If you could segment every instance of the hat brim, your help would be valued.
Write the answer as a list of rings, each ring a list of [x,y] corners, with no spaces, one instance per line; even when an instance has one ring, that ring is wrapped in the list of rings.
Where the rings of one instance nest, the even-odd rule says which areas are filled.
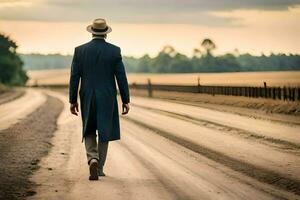
[[[95,35],[104,35],[110,33],[112,30],[110,26],[106,26],[109,28],[104,32],[96,32],[92,30],[92,25],[88,25],[90,26],[86,26],[88,27],[86,28],[88,32],[89,32]]]

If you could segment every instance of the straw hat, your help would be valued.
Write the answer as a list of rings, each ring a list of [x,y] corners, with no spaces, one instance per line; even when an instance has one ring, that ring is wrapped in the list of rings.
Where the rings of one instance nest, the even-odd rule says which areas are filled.
[[[105,19],[104,19],[98,18],[100,19],[95,19],[91,25],[87,26],[87,31],[93,34],[98,35],[104,35],[110,33],[112,31],[111,27],[107,25]]]

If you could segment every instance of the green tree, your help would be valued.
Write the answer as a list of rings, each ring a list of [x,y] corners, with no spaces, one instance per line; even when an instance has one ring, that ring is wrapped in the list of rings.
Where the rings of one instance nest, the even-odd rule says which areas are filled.
[[[147,73],[151,72],[151,68],[150,63],[151,63],[151,59],[148,54],[144,55],[143,57],[139,58],[139,61],[137,67],[137,72],[142,72]]]
[[[237,62],[236,57],[232,54],[225,54],[225,55],[217,57],[216,60],[216,62],[213,71],[218,72],[237,72],[241,70],[240,68],[240,64]]]
[[[212,55],[212,51],[217,48],[216,47],[215,43],[211,40],[211,39],[207,38],[203,40],[201,44],[201,45],[204,49],[206,53],[206,56],[208,56]]]
[[[171,46],[167,45],[166,47],[165,45],[155,58],[154,57],[151,63],[151,72],[158,73],[167,73],[171,71],[170,64],[174,58],[174,57],[177,53],[175,49]]]
[[[202,51],[200,49],[196,48],[194,48],[193,51],[193,58],[200,58],[202,55]]]
[[[185,55],[178,53],[177,53],[171,61],[169,67],[170,71],[174,73],[186,73],[191,72],[193,71],[193,67],[192,63],[191,63],[189,58]]]
[[[16,51],[18,47],[16,43],[7,36],[3,35],[5,34],[0,34],[0,82],[7,85],[24,85],[28,79],[28,77],[22,67],[23,63]]]

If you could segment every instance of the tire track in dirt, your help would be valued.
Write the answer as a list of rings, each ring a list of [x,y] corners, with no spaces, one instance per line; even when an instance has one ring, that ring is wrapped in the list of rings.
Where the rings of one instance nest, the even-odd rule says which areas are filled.
[[[154,132],[181,145],[187,148],[208,158],[226,166],[236,171],[240,172],[257,180],[261,182],[269,184],[275,186],[280,189],[291,192],[295,194],[300,195],[300,181],[289,178],[275,172],[250,164],[223,154],[223,153],[214,150],[200,145],[174,135],[171,133],[145,123],[128,116],[127,118],[123,117],[124,119],[132,122],[144,128],[149,129]]]
[[[271,196],[272,196],[272,199],[278,199],[283,200],[294,199],[296,200],[298,196],[292,193],[281,190],[277,188],[258,181],[257,180],[233,170],[202,155],[190,150],[183,146],[173,141],[154,133],[152,130],[148,129],[147,130],[131,121],[126,121],[127,128],[123,130],[127,133],[125,134],[128,135],[144,145],[149,147],[154,150],[158,152],[166,158],[176,162],[176,166],[182,168],[194,177],[196,177],[199,179],[206,180],[206,174],[205,170],[198,171],[198,169],[203,169],[204,165],[206,170],[210,168],[219,172],[225,177],[227,181],[232,183],[230,179],[233,179],[254,189],[262,192]],[[216,187],[228,194],[232,191],[235,193],[231,187],[227,188],[228,183],[223,186],[224,182],[225,181],[215,180],[212,178],[220,175],[211,175],[212,177],[207,179],[208,182],[204,184],[209,187]],[[188,161],[184,162],[182,158],[178,158],[178,154],[169,153],[171,148],[181,149],[180,153],[184,152],[184,154],[195,162],[199,162],[197,165],[197,170],[190,165]],[[247,197],[239,196],[236,196],[231,199],[247,199]],[[158,146],[157,144],[157,140],[152,138],[159,138],[160,142],[165,141]],[[129,123],[131,128],[128,128]],[[238,184],[234,186],[239,187]],[[259,199],[265,199],[263,198],[256,198]],[[131,126],[135,127],[137,128],[132,128]],[[169,146],[169,150],[167,146]]]
[[[37,109],[46,102],[46,98],[44,94],[35,89],[30,88],[25,90],[25,94],[18,98],[12,101],[10,101],[0,105],[0,130],[4,130],[8,128],[19,121],[35,111]]]
[[[206,108],[212,110],[234,114],[241,116],[245,116],[250,118],[259,119],[265,121],[270,121],[274,123],[283,124],[296,125],[300,125],[300,124],[299,120],[294,118],[287,120],[282,118],[278,119],[275,117],[271,117],[264,114],[266,113],[260,114],[250,114],[246,112],[240,112],[236,110],[231,110],[232,108],[241,108],[243,107],[227,106],[229,105],[215,104],[205,103],[205,102],[198,104],[200,103],[194,102],[188,102],[172,99],[162,99],[164,100],[173,103],[178,103],[184,105],[192,106],[197,107],[201,107]],[[226,108],[223,107],[225,106]]]
[[[168,192],[174,196],[172,199],[176,200],[189,199],[189,196],[183,191],[179,191],[177,187],[172,182],[165,178],[165,175],[162,173],[160,171],[154,164],[145,158],[139,155],[133,147],[131,147],[125,143],[121,141],[120,145],[126,149],[129,152],[143,165],[152,173],[159,182]]]
[[[278,148],[288,153],[295,153],[295,151],[300,154],[299,149],[300,151],[300,145],[298,144],[283,140],[270,137],[258,134],[245,130],[234,127],[227,126],[223,124],[218,123],[208,120],[206,120],[194,117],[187,115],[155,108],[153,108],[146,106],[139,105],[132,103],[133,106],[148,110],[158,112],[164,115],[172,117],[190,122],[197,125],[203,126],[208,128],[225,132],[231,134],[243,137],[243,138],[256,140],[268,145],[274,147]]]
[[[0,105],[14,100],[21,97],[25,94],[25,91],[20,89],[15,89],[7,91],[6,91],[2,93],[0,93]]]

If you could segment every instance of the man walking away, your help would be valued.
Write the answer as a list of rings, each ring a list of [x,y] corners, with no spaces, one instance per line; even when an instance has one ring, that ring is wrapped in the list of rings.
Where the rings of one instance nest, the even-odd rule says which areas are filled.
[[[120,132],[119,115],[117,98],[116,81],[117,82],[122,102],[122,115],[129,113],[129,106],[130,98],[127,79],[125,69],[122,60],[121,52],[120,48],[105,41],[107,34],[113,30],[109,27],[104,19],[95,19],[91,25],[87,26],[87,31],[92,33],[93,40],[75,48],[71,69],[69,88],[69,94],[70,110],[72,114],[78,116],[78,104],[77,100],[79,83],[80,81],[80,91],[79,91],[82,122],[82,132],[85,145],[88,164],[90,173],[89,180],[98,180],[98,176],[105,176],[103,169],[105,163],[109,141],[120,140]],[[98,132],[98,143],[97,140],[96,129]]]

